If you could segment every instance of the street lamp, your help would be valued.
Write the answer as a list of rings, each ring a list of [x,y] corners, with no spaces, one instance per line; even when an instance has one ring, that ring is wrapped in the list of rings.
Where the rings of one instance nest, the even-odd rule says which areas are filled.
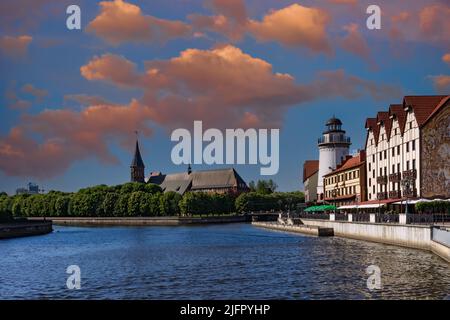
[[[408,214],[408,196],[410,193],[411,187],[414,182],[414,181],[411,177],[407,177],[401,180],[401,184],[403,192],[406,196],[405,195],[406,201],[405,199],[406,207],[405,214]]]

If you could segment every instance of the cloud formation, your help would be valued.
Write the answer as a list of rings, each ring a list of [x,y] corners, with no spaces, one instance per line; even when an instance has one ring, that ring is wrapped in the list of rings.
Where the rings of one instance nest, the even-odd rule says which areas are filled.
[[[36,115],[30,115],[24,116],[21,124],[11,130],[7,136],[0,138],[0,169],[8,175],[47,178],[59,175],[69,168],[71,164],[79,160],[90,158],[96,158],[107,164],[117,164],[118,162],[115,156],[110,152],[108,142],[117,141],[124,146],[132,145],[130,133],[137,129],[147,136],[151,134],[151,130],[145,122],[148,120],[147,109],[139,105],[136,101],[132,101],[128,106],[116,106],[100,105],[88,107],[79,112],[65,109],[55,110],[46,110]],[[37,135],[41,138],[42,142],[31,138],[30,135]]]
[[[281,127],[286,111],[293,106],[323,98],[342,97],[350,99],[369,94],[375,99],[383,99],[401,95],[397,87],[382,85],[347,74],[342,70],[322,72],[310,83],[297,83],[291,75],[275,72],[270,62],[251,56],[231,44],[206,50],[187,49],[171,59],[145,61],[145,72],[139,72],[134,63],[121,56],[110,54],[95,57],[80,69],[82,75],[90,81],[103,81],[122,88],[127,87],[142,90],[142,98],[132,101],[127,105],[97,104],[93,98],[92,104],[78,111],[68,109],[46,110],[34,115],[23,115],[19,125],[10,130],[8,135],[0,137],[0,169],[8,175],[46,178],[62,174],[73,162],[93,157],[104,163],[115,164],[117,160],[108,147],[111,142],[118,142],[123,148],[130,148],[133,130],[138,130],[147,136],[151,134],[153,125],[159,125],[169,130],[180,127],[191,128],[193,120],[203,120],[205,126],[218,128]],[[79,99],[79,95],[67,98]],[[85,102],[92,99],[87,96]]]
[[[447,53],[443,55],[442,60],[444,62],[450,65],[450,53]]]
[[[136,65],[122,56],[109,54],[105,54],[100,57],[94,57],[88,64],[81,67],[80,69],[82,76],[89,80],[104,80],[121,86],[128,87],[136,86],[139,82],[139,77],[136,70]]]
[[[305,7],[298,4],[294,4],[279,10],[273,11],[268,14],[260,21],[250,20],[248,29],[259,41],[276,41],[287,46],[299,46],[306,47],[316,52],[321,52],[330,53],[331,49],[326,30],[327,26],[330,21],[330,15],[322,9]]]
[[[24,58],[27,54],[29,45],[32,41],[32,37],[27,35],[23,35],[15,37],[11,36],[4,36],[0,37],[0,53],[11,58],[17,59],[18,58]]]
[[[105,40],[108,44],[117,45],[127,42],[137,42],[166,41],[173,38],[187,36],[191,30],[190,26],[180,21],[174,21],[158,18],[148,15],[144,15],[139,6],[119,0],[115,0],[111,2],[107,1],[100,2],[101,12],[94,20],[88,24],[87,31],[92,33]]]
[[[363,37],[359,30],[358,24],[353,23],[343,27],[344,30],[347,31],[347,35],[341,40],[341,45],[343,49],[356,55],[359,56],[365,60],[370,62],[370,50],[368,45],[366,41]]]
[[[438,75],[436,76],[430,76],[431,79],[435,88],[438,93],[447,94],[450,92],[450,76],[448,75]]]
[[[27,99],[19,96],[18,91],[17,93],[16,84],[14,80],[5,91],[5,97],[8,102],[8,108],[16,110],[24,111],[28,109],[32,106],[32,102],[29,98]],[[23,94],[28,95],[34,98],[34,101],[38,103],[42,103],[44,99],[48,94],[47,90],[37,88],[31,84],[26,84],[20,88],[20,93]]]

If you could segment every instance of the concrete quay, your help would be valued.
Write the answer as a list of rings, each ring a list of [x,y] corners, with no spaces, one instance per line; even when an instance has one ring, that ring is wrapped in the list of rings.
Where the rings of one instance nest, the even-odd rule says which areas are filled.
[[[317,236],[337,236],[341,237],[374,242],[411,248],[426,250],[432,252],[448,262],[450,262],[450,230],[429,225],[412,225],[392,223],[357,222],[345,221],[334,221],[318,219],[307,219],[301,218],[299,224],[272,222],[252,222],[254,226],[275,230],[299,233]]]
[[[6,239],[11,238],[31,236],[47,234],[53,231],[52,225],[52,221],[47,220],[45,221],[27,221],[13,222],[0,224],[0,239]]]
[[[70,226],[171,226],[194,225],[230,223],[241,223],[250,221],[251,217],[243,215],[237,215],[235,216],[227,216],[201,217],[178,217],[174,216],[168,217],[54,217],[50,218],[55,225]],[[37,221],[41,221],[43,218],[29,218],[30,220]]]
[[[307,225],[284,225],[277,222],[260,222],[252,221],[252,225],[259,227],[266,228],[274,230],[289,232],[299,233],[316,236],[333,236],[333,229],[331,228]]]

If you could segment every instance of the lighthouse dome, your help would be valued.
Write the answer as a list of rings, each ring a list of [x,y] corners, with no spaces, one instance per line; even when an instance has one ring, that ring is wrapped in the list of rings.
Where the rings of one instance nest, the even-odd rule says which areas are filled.
[[[329,119],[326,123],[326,126],[333,125],[342,125],[342,124],[341,120],[333,116],[333,117]]]

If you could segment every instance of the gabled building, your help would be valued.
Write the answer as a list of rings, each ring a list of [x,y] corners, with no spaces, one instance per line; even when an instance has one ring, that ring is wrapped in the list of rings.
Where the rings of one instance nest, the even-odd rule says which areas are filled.
[[[237,194],[249,191],[247,184],[236,171],[232,168],[198,171],[192,171],[189,164],[187,172],[168,174],[164,174],[160,172],[152,172],[146,180],[145,175],[145,166],[141,154],[138,141],[136,141],[135,150],[133,158],[130,166],[131,176],[131,182],[148,183],[158,184],[164,192],[169,191],[173,191],[182,194],[189,191],[196,192],[221,193],[228,193]]]
[[[188,171],[183,173],[163,174],[160,172],[153,172],[150,176],[147,182],[156,184],[160,186],[164,192],[169,191],[173,191],[182,194],[188,191],[196,192],[219,193],[228,193],[237,194],[249,191],[247,184],[233,168],[219,169],[212,170],[192,171],[189,166]]]
[[[450,169],[449,157],[450,152],[449,137],[449,121],[448,112],[450,96],[405,96],[401,104],[391,104],[388,111],[381,111],[373,118],[367,118],[365,126],[367,130],[366,145],[366,167],[368,200],[397,200],[405,198],[434,197],[440,196],[449,197],[449,190]],[[442,134],[439,138],[434,135],[438,133]]]
[[[352,156],[347,156],[341,164],[336,169],[324,176],[324,184],[325,202],[336,206],[351,205],[362,202],[366,200],[366,175],[365,162],[366,158],[365,151],[363,150]]]

